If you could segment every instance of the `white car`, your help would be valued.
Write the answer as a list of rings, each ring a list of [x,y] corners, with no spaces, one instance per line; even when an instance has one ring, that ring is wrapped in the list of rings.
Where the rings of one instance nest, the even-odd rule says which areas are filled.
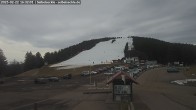
[[[134,75],[139,73],[139,71],[136,67],[135,69],[131,69],[130,68],[129,73],[132,73]]]
[[[90,72],[88,71],[83,71],[81,74],[81,76],[86,76],[90,75]]]
[[[93,75],[98,73],[95,71],[91,71],[90,74]]]
[[[142,72],[142,69],[140,68],[137,69],[139,70],[137,71]]]

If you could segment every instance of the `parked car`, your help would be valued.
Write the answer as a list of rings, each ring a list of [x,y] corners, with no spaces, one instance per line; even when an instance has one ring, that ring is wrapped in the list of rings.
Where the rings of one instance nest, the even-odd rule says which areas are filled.
[[[157,64],[153,66],[155,67],[156,68],[160,67],[161,66]]]
[[[179,69],[175,67],[168,67],[167,70],[168,73],[171,72],[169,73],[174,72],[179,72]]]
[[[102,73],[104,70],[101,68],[98,69],[99,73]]]
[[[103,71],[107,71],[107,67],[103,67],[102,69]]]
[[[133,69],[133,74],[138,74],[139,73],[139,69],[138,68],[134,68],[136,69]]]
[[[86,76],[90,75],[90,72],[88,71],[83,71],[83,73],[82,71],[80,75],[82,76]]]
[[[154,65],[147,65],[147,69],[153,69],[154,67]]]
[[[70,74],[64,74],[63,79],[71,79],[72,77],[72,75]]]
[[[131,69],[130,68],[129,73],[132,77],[137,76],[139,75],[139,71],[138,68],[133,68],[135,69]]]
[[[59,80],[59,78],[55,76],[50,76],[52,77],[48,77],[48,80],[51,82],[58,82]]]
[[[34,81],[35,84],[45,84],[49,81],[48,80],[47,78],[38,77],[40,78],[35,78]]]
[[[95,71],[91,71],[90,74],[93,75],[97,74],[97,72]]]
[[[142,72],[142,68],[138,68],[138,71],[141,72]]]
[[[106,71],[108,72],[104,72],[104,75],[113,75],[115,73],[111,71]]]
[[[147,66],[141,66],[142,71],[146,71],[147,70]]]
[[[113,69],[117,72],[123,71],[124,70],[124,66],[118,66]]]
[[[97,74],[101,73],[98,71],[100,70],[96,70],[94,71],[98,73]]]

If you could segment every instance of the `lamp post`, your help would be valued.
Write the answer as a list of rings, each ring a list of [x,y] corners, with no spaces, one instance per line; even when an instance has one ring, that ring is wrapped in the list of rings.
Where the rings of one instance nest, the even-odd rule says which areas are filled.
[[[90,72],[89,70],[90,78],[90,85],[91,83],[91,64],[90,67]]]

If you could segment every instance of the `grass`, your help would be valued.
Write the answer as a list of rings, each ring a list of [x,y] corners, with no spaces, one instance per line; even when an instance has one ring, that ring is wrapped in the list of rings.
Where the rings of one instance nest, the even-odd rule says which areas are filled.
[[[39,69],[34,69],[23,73],[18,75],[20,77],[32,77],[47,76],[58,76],[60,77],[67,73],[69,73],[73,75],[71,76],[81,75],[79,74],[83,71],[90,71],[90,70],[92,71],[97,69],[98,68],[109,66],[114,66],[114,64],[103,64],[101,65],[87,66],[78,68],[68,69],[57,70],[56,68],[52,68],[48,66],[45,66]]]
[[[188,78],[196,78],[196,69],[196,65],[193,65],[188,68],[186,68],[183,70],[185,74]],[[193,75],[194,73],[195,75]]]
[[[17,77],[21,77],[32,76],[36,75],[38,73],[39,69],[33,69],[28,71],[27,71],[17,75]]]

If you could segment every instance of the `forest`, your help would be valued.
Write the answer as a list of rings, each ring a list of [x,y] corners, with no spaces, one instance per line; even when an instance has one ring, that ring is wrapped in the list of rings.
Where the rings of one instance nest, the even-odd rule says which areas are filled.
[[[69,59],[75,56],[81,52],[87,50],[88,50],[94,47],[97,43],[110,40],[115,38],[111,38],[107,37],[108,38],[103,38],[90,40],[88,41],[84,41],[80,43],[69,47],[64,49],[58,50],[60,51],[50,52],[52,53],[47,52],[44,57],[44,61],[48,63],[48,64],[52,64],[64,61]]]
[[[126,46],[125,48],[125,55],[126,57],[133,56],[138,56],[141,58],[139,59],[152,60],[156,60],[160,63],[162,64],[166,64],[169,62],[173,62],[177,61],[182,62],[186,65],[196,64],[196,46],[191,44],[174,43],[170,43],[165,41],[157,40],[159,39],[149,38],[145,37],[131,36],[133,39],[134,50],[128,51]]]

